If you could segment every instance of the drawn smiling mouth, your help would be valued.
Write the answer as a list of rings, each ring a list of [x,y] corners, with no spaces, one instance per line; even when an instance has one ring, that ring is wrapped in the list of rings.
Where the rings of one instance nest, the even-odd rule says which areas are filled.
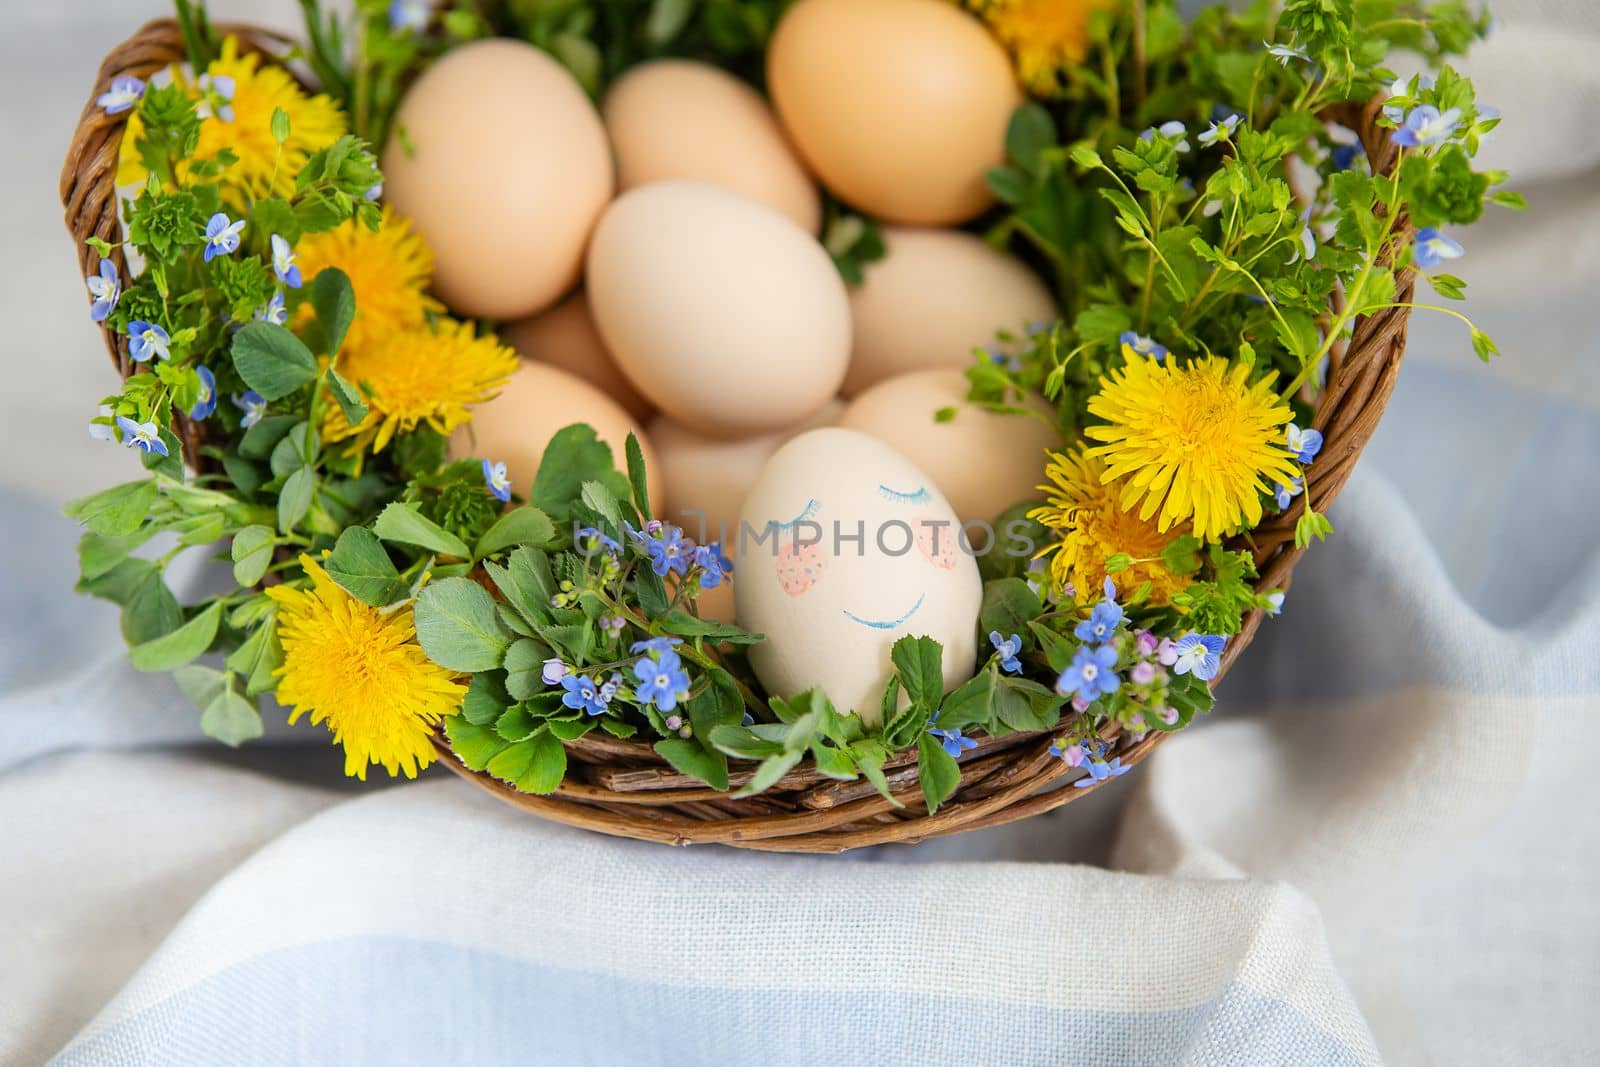
[[[861,617],[846,609],[842,609],[844,614],[853,621],[873,629],[886,630],[894,629],[909,620],[923,605],[926,594],[919,596],[915,604],[900,617],[890,620],[874,620]]]

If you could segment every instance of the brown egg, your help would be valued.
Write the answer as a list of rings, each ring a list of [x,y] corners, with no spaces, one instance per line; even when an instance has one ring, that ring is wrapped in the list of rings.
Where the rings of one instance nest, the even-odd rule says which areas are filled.
[[[605,346],[595,325],[585,292],[580,289],[554,307],[538,315],[506,324],[500,328],[500,336],[523,356],[559,367],[587,381],[615,400],[639,422],[647,421],[655,410],[623,373]]]
[[[578,280],[588,236],[615,189],[610,149],[598,114],[576,81],[559,63],[533,46],[505,38],[460,45],[432,64],[403,96],[395,117],[395,132],[382,157],[385,198],[398,212],[411,218],[435,252],[434,292],[457,314],[508,320],[530,315],[552,304]]]
[[[653,500],[662,490],[658,465],[651,445],[636,423],[616,402],[585,381],[561,369],[524,359],[499,396],[474,408],[472,421],[451,437],[452,456],[474,456],[505,463],[514,491],[527,498],[545,448],[558,430],[575,423],[585,423],[594,428],[598,437],[610,446],[616,468],[626,470],[625,441],[630,431],[639,438],[647,467],[649,488]]]
[[[993,343],[999,330],[1023,338],[1030,323],[1055,321],[1058,312],[1049,289],[1027,265],[969,233],[950,230],[886,227],[883,231],[887,252],[884,258],[866,265],[864,284],[851,289],[852,361],[841,391],[848,396],[895,375],[932,367],[964,368],[972,364],[974,349]]]
[[[1019,414],[1000,414],[966,403],[967,382],[960,370],[936,369],[901,375],[873,386],[851,402],[839,420],[839,426],[869,434],[898,451],[930,477],[963,521],[992,521],[1007,507],[1039,495],[1034,488],[1043,481],[1046,450],[1061,448],[1052,408],[1044,399],[1030,393],[1022,402],[1051,421]],[[953,420],[936,422],[934,413],[949,406],[957,410]],[[981,547],[983,535],[975,531],[970,537]]]
[[[601,109],[615,151],[620,191],[657,181],[680,179],[701,181],[727,188],[773,207],[813,235],[820,229],[821,198],[767,103],[756,90],[733,75],[706,63],[669,59],[646,63],[630,70],[611,87]]]
[[[972,218],[993,203],[984,172],[1005,162],[1005,133],[1011,114],[1024,101],[1006,52],[977,19],[945,0],[799,0],[782,16],[768,48],[767,69],[769,89],[780,118],[802,156],[830,190],[855,207],[885,221],[919,225],[950,225]]]

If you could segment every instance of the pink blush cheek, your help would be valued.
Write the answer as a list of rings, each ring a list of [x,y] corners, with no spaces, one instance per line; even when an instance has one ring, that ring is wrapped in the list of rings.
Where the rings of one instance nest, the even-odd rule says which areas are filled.
[[[790,545],[782,547],[775,558],[776,574],[781,588],[792,597],[803,595],[820,580],[825,566],[825,558],[817,545]]]
[[[918,550],[929,563],[941,570],[952,570],[957,566],[958,532],[954,524],[934,525],[938,520],[931,515],[919,516],[914,525]]]

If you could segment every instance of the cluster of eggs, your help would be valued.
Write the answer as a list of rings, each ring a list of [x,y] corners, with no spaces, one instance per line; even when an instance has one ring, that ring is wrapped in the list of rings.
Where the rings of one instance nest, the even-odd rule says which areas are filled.
[[[425,235],[436,253],[435,293],[457,313],[500,322],[502,337],[525,357],[507,389],[479,410],[456,450],[506,461],[515,485],[529,484],[545,443],[560,426],[587,421],[618,455],[629,431],[643,444],[658,513],[706,540],[721,539],[737,560],[734,583],[705,597],[701,611],[767,634],[752,662],[769,689],[786,694],[817,684],[870,719],[894,638],[926,633],[946,644],[948,681],[959,682],[973,661],[980,586],[974,559],[953,549],[961,520],[985,520],[1029,493],[1054,435],[1048,420],[999,415],[966,405],[962,369],[998,332],[1056,318],[1051,294],[1028,268],[955,227],[991,206],[983,173],[1003,162],[1005,125],[1022,98],[1004,50],[975,19],[941,0],[798,0],[777,25],[766,59],[771,102],[733,75],[696,61],[656,60],[630,70],[611,87],[598,111],[559,63],[520,41],[490,40],[459,47],[432,65],[408,91],[396,115],[397,138],[383,154],[387,200]],[[818,238],[823,216],[818,180],[842,201],[882,222],[887,256],[868,266],[864,284],[848,290]],[[749,546],[740,539],[741,520],[752,530],[825,530],[817,544],[780,536]],[[904,547],[876,532],[915,519]],[[840,523],[867,536],[835,543]]]

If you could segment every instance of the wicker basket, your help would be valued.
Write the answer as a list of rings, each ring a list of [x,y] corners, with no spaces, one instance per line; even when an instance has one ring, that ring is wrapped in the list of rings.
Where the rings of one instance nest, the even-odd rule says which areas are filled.
[[[1073,769],[1048,754],[1059,731],[984,738],[960,757],[961,783],[949,801],[930,817],[922,800],[914,754],[900,754],[883,767],[892,791],[905,807],[895,808],[866,782],[836,782],[802,765],[760,796],[735,800],[673,770],[647,743],[593,733],[568,745],[569,775],[552,796],[525,795],[485,774],[470,771],[453,756],[441,733],[434,738],[443,762],[470,783],[526,811],[560,822],[613,835],[677,845],[716,843],[769,851],[828,853],[890,842],[903,843],[1006,823],[1059,807],[1101,787],[1063,788]],[[1313,424],[1326,437],[1320,460],[1307,472],[1308,490],[1287,512],[1267,519],[1250,537],[1262,588],[1286,588],[1301,551],[1293,545],[1294,526],[1309,496],[1326,506],[1343,487],[1391,395],[1406,339],[1408,310],[1391,308],[1358,320],[1351,341],[1335,346]],[[121,240],[114,183],[125,116],[108,116],[93,102],[118,75],[145,78],[185,58],[183,42],[175,22],[163,19],[146,25],[105,57],[66,157],[59,190],[84,275],[95,274],[101,257],[84,242],[94,235],[114,244]],[[1389,172],[1397,163],[1397,151],[1377,122],[1377,102],[1363,108],[1345,107],[1334,117],[1356,131],[1375,170]],[[1126,766],[1138,763],[1170,735],[1157,731],[1136,742],[1110,725],[1102,735]],[[284,55],[290,42],[275,34],[245,25],[218,25],[217,30],[274,59]],[[1263,616],[1256,610],[1228,645],[1222,663],[1224,673],[1249,644]],[[101,331],[117,371],[125,376],[135,369],[116,334]],[[1410,302],[1414,279],[1409,270],[1398,275],[1397,303]],[[195,427],[179,425],[187,446],[195,443]],[[750,770],[729,775],[734,788],[750,778]],[[120,250],[112,254],[124,271]]]

